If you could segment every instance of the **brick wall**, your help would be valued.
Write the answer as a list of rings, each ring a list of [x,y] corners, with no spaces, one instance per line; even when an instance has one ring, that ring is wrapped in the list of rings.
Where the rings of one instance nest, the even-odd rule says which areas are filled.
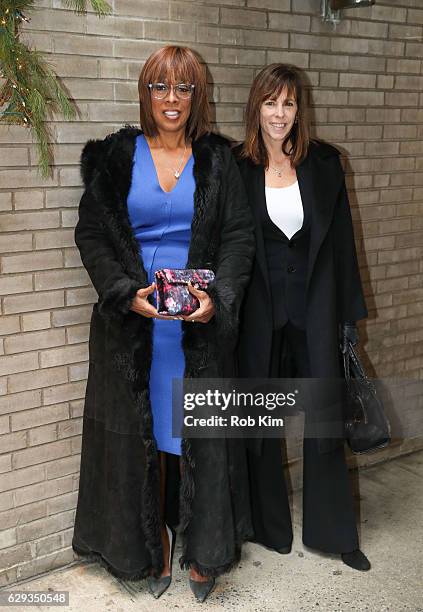
[[[216,121],[222,132],[241,140],[243,108],[252,78],[261,65],[276,61],[290,61],[306,69],[312,86],[314,133],[338,145],[344,151],[357,241],[370,316],[361,330],[366,355],[378,376],[400,376],[423,379],[423,174],[422,52],[423,10],[421,0],[380,0],[371,8],[348,10],[336,31],[319,19],[320,0],[231,0],[219,1],[115,0],[113,16],[100,20],[90,13],[85,19],[65,10],[60,0],[38,0],[24,37],[49,56],[78,105],[80,117],[74,122],[53,122],[55,165],[50,179],[44,182],[36,172],[36,152],[26,129],[1,127],[0,216],[1,306],[0,337],[0,586],[71,562],[74,556],[70,547],[77,492],[82,408],[87,367],[88,324],[95,295],[72,238],[81,191],[77,158],[87,138],[102,137],[127,122],[138,122],[137,80],[143,60],[166,41],[187,44],[198,50],[210,67]],[[389,450],[365,458],[362,463],[375,462],[419,447],[419,440],[397,441]],[[292,463],[299,469],[294,447]]]

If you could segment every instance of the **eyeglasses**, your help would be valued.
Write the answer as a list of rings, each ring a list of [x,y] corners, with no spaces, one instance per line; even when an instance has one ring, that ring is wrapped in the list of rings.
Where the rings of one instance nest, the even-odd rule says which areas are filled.
[[[166,98],[172,88],[175,94],[178,99],[188,99],[192,96],[195,85],[191,84],[180,83],[174,86],[170,86],[164,83],[149,83],[148,86],[153,97],[157,99],[162,99]]]

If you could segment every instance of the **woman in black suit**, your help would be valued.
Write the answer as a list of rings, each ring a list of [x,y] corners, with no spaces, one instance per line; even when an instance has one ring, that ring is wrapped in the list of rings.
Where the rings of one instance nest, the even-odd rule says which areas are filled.
[[[358,267],[350,209],[338,150],[333,146],[310,139],[306,112],[305,91],[301,73],[294,65],[272,64],[261,71],[253,81],[246,111],[246,140],[236,150],[240,169],[245,182],[255,220],[257,249],[252,279],[243,304],[239,348],[239,376],[244,377],[294,377],[335,380],[341,376],[339,353],[339,329],[348,330],[353,337],[356,333],[355,322],[367,316]],[[305,545],[322,551],[341,554],[343,561],[355,569],[368,570],[371,564],[360,550],[352,497],[344,451],[342,402],[326,400],[306,411],[304,443],[303,502],[303,541]],[[292,526],[286,486],[284,481],[280,440],[266,438],[251,444],[249,454],[253,517],[256,541],[284,553],[291,552]],[[336,385],[328,384],[335,394]]]

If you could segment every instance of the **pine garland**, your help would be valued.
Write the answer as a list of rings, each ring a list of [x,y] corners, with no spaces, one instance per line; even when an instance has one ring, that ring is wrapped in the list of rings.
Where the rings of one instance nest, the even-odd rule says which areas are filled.
[[[92,8],[97,15],[101,17],[110,14],[112,8],[103,0],[90,0]],[[79,14],[85,14],[86,10],[87,0],[65,0],[65,4]]]
[[[49,176],[49,167],[53,161],[49,143],[53,140],[46,122],[54,113],[62,115],[68,121],[76,116],[75,107],[60,82],[55,72],[40,52],[31,49],[19,40],[19,28],[23,21],[30,21],[23,13],[34,6],[34,0],[0,0],[0,77],[3,81],[0,91],[0,122],[25,126],[30,129],[37,146],[39,159],[38,164],[43,177]],[[89,0],[93,9],[100,17],[111,13],[111,7],[103,0]],[[87,0],[66,0],[66,5],[79,14],[84,14],[86,10]]]

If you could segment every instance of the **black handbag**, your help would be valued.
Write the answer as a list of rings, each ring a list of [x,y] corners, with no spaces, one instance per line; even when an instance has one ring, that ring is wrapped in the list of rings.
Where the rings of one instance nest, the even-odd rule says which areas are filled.
[[[375,386],[373,382],[367,377],[362,364],[351,340],[344,330],[344,336],[341,351],[343,359],[347,393],[345,408],[345,436],[351,451],[355,454],[362,454],[386,447],[391,442],[391,428]]]

